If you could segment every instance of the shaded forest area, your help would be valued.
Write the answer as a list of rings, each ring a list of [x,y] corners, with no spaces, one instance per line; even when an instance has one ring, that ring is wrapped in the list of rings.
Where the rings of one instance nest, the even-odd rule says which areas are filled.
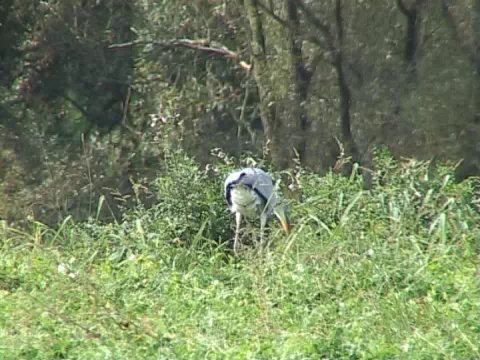
[[[165,153],[180,148],[204,165],[225,153],[238,159],[251,152],[279,170],[303,166],[323,174],[331,168],[348,174],[357,162],[369,187],[369,170],[375,168],[372,154],[377,145],[386,146],[395,157],[463,161],[457,168],[457,180],[480,173],[480,1],[440,0],[353,1],[271,0],[135,0],[82,0],[60,1],[5,0],[0,5],[0,218],[14,223],[31,216],[53,226],[69,214],[80,220],[96,216],[106,220],[119,217],[123,208],[139,202],[150,203],[155,199],[146,185],[160,170]]]

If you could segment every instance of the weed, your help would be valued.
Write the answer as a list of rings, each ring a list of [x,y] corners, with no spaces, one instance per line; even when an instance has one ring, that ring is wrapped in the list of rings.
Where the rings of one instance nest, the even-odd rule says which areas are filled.
[[[28,231],[20,232],[4,226],[1,231],[0,266],[0,358],[5,359],[146,359],[198,358],[219,359],[406,359],[441,358],[471,359],[479,357],[480,296],[476,274],[478,262],[479,217],[472,204],[475,195],[473,181],[455,185],[451,176],[452,169],[446,166],[437,167],[433,173],[429,162],[395,162],[381,153],[373,191],[365,191],[355,173],[350,179],[332,174],[321,177],[303,170],[297,179],[304,198],[301,203],[291,202],[291,214],[296,226],[286,239],[280,230],[271,229],[269,249],[261,254],[248,246],[239,259],[232,257],[226,245],[231,239],[233,222],[222,197],[223,174],[231,170],[231,164],[220,164],[205,171],[181,154],[171,154],[166,160],[166,169],[153,185],[160,202],[148,210],[138,207],[127,214],[121,223],[102,225],[96,222],[76,223],[68,219],[55,231],[33,221]]]

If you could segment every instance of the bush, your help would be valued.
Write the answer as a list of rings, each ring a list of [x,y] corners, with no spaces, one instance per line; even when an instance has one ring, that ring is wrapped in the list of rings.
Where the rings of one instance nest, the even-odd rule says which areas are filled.
[[[477,272],[478,260],[479,218],[471,203],[474,196],[474,180],[456,185],[451,179],[452,167],[409,161],[396,162],[384,157],[376,175],[377,186],[372,191],[364,191],[355,173],[349,178],[331,174],[321,177],[304,169],[297,178],[304,195],[303,202],[290,202],[295,225],[292,234],[286,237],[279,231],[270,233],[270,248],[260,254],[248,247],[236,259],[217,242],[230,241],[233,222],[223,199],[222,181],[233,165],[228,161],[203,170],[181,152],[167,155],[160,177],[153,185],[159,203],[148,210],[141,207],[127,213],[123,222],[102,225],[94,221],[80,224],[65,222],[56,231],[34,222],[27,233],[5,227],[0,228],[0,333],[2,358],[162,358],[300,358],[304,359],[335,358],[376,359],[381,358],[479,358],[480,306]]]
[[[125,215],[125,221],[132,226],[136,223],[141,222],[145,232],[150,233],[159,240],[187,244],[204,239],[219,242],[231,236],[230,225],[231,217],[228,212],[223,194],[223,174],[218,173],[213,176],[209,176],[207,169],[202,169],[182,152],[166,154],[164,167],[158,177],[152,184],[152,189],[156,195],[156,204],[147,210],[139,207]]]

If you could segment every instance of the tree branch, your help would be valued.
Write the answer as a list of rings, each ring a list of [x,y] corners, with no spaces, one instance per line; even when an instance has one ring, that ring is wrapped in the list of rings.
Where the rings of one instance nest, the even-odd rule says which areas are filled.
[[[326,48],[331,51],[331,45],[327,44],[323,41],[316,35],[303,31],[302,30],[300,34],[297,28],[297,35],[310,42],[320,47]],[[263,9],[265,13],[278,23],[283,27],[289,30],[294,30],[290,24],[285,20],[280,17],[274,13],[272,9],[268,8],[263,4],[259,2],[258,4],[259,8]],[[296,4],[296,0],[292,0],[295,2]]]
[[[212,46],[209,40],[203,39],[199,40],[181,39],[176,39],[172,40],[157,41],[153,40],[137,40],[125,43],[113,44],[107,47],[110,49],[119,49],[132,47],[140,45],[153,45],[166,48],[183,47],[199,51],[208,53],[230,59],[236,62],[242,68],[248,71],[251,69],[251,65],[241,60],[240,55],[223,46]]]
[[[335,46],[333,38],[330,30],[328,26],[319,18],[314,15],[313,11],[306,6],[302,0],[295,0],[298,7],[304,15],[307,21],[310,23],[323,34],[326,42],[326,46],[329,51],[335,51]]]
[[[84,107],[75,100],[67,95],[62,95],[62,97],[70,103],[76,108],[80,111],[85,118],[88,118],[88,114]]]
[[[257,3],[258,7],[265,11],[265,13],[266,13],[281,25],[286,28],[290,28],[289,22],[283,19],[279,16],[275,14],[273,10],[268,8],[263,4],[259,1]]]

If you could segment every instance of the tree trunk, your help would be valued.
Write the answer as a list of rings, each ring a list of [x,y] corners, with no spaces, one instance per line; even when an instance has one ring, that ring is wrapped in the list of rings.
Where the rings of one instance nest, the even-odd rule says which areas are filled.
[[[471,5],[471,42],[468,37],[462,36],[456,23],[451,9],[453,8],[449,1],[443,0],[441,4],[447,24],[453,36],[453,39],[462,50],[468,58],[471,64],[472,78],[471,99],[471,119],[462,130],[459,135],[458,140],[460,151],[459,155],[463,158],[463,162],[455,169],[455,177],[457,181],[461,181],[469,177],[480,173],[480,149],[479,145],[480,131],[480,0],[472,0]]]
[[[286,168],[284,151],[282,150],[279,139],[275,136],[276,130],[276,106],[273,95],[269,87],[269,72],[266,55],[265,40],[265,36],[261,18],[257,6],[257,0],[244,0],[244,6],[250,27],[250,44],[253,60],[253,73],[258,89],[260,101],[260,111],[262,123],[267,140],[269,143],[273,164],[280,168]]]
[[[480,0],[473,0],[472,9],[472,28],[473,50],[473,58],[474,62],[473,66],[474,76],[473,90],[473,94],[474,116],[473,121],[475,125],[480,125]]]
[[[480,95],[480,0],[472,0],[472,25],[471,29],[472,33],[472,96],[472,116],[471,121],[463,132],[463,138],[461,142],[463,162],[456,170],[455,176],[458,182],[469,177],[480,173]]]
[[[294,88],[288,96],[287,106],[282,107],[282,103],[285,103],[285,96],[281,92],[282,84],[276,84],[272,73],[277,70],[272,68],[268,62],[265,44],[265,30],[258,9],[257,0],[244,0],[244,5],[250,28],[250,43],[253,59],[253,74],[259,90],[261,118],[273,164],[280,169],[285,169],[294,165],[296,150],[303,153],[302,144],[303,138],[298,129],[298,116],[301,116],[301,107],[298,95],[298,89]],[[289,34],[290,70],[290,77],[296,78],[296,73],[301,56],[301,51],[296,42],[294,29],[288,29]],[[293,81],[294,86],[299,82]]]
[[[351,166],[354,163],[360,163],[359,153],[351,132],[351,115],[350,111],[351,107],[351,92],[347,82],[344,70],[343,47],[343,41],[344,37],[342,11],[342,0],[336,0],[335,15],[337,42],[337,47],[334,59],[334,67],[336,71],[339,89],[339,109],[341,128],[341,136],[348,156],[351,156],[351,165],[343,170],[348,173],[351,171]]]
[[[416,81],[417,77],[417,54],[420,30],[420,23],[421,19],[420,14],[420,10],[423,0],[415,0],[415,4],[409,8],[404,4],[403,0],[397,0],[397,5],[401,12],[405,15],[407,22],[407,26],[405,38],[404,58],[409,76],[412,81]]]
[[[293,139],[292,144],[299,157],[300,162],[303,163],[306,155],[306,135],[308,124],[308,119],[305,104],[308,94],[308,89],[312,74],[306,69],[302,55],[302,44],[298,36],[300,23],[297,4],[295,0],[284,0],[284,5],[289,27],[286,28],[288,45],[288,51],[289,91],[286,112],[287,129],[291,132]]]

